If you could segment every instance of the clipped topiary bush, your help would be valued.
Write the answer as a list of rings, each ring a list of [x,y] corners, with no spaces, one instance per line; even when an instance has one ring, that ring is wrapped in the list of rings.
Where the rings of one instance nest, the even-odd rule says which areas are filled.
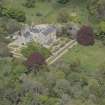
[[[93,45],[95,43],[95,39],[93,29],[91,27],[87,26],[82,26],[80,30],[78,31],[77,36],[77,42],[82,45],[87,45],[85,46],[89,45]]]

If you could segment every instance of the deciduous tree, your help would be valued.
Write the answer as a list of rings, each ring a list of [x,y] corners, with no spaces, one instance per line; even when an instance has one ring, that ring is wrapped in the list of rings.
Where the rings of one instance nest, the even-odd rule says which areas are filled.
[[[77,35],[77,39],[78,43],[82,44],[83,45],[93,45],[95,41],[93,29],[91,27],[87,26],[82,26],[80,30],[78,31]]]

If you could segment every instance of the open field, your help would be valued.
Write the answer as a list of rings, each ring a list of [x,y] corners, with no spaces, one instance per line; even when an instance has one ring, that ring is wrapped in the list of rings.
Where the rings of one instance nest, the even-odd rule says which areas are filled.
[[[79,45],[76,46],[67,52],[60,60],[64,62],[62,63],[66,64],[64,65],[72,63],[73,62],[79,61],[82,67],[91,71],[91,70],[95,70],[99,68],[100,67],[105,64],[105,46],[102,45],[101,42],[97,41],[95,45],[94,46],[86,47]]]

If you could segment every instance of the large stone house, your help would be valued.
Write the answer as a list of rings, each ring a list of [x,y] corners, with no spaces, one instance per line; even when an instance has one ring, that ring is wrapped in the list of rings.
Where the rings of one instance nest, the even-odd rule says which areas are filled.
[[[12,37],[14,41],[11,43],[13,45],[22,46],[28,43],[29,42],[35,41],[35,42],[39,43],[45,47],[49,47],[52,43],[56,41],[56,28],[52,25],[43,24],[39,25],[31,26],[26,25],[22,30],[21,28],[21,31],[14,33],[16,34],[12,36],[14,37]]]

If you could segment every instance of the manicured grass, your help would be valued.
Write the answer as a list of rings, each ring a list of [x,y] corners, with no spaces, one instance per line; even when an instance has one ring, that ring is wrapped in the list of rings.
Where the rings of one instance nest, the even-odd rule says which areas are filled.
[[[79,60],[81,64],[82,67],[90,70],[94,70],[98,69],[101,65],[105,64],[105,46],[102,45],[101,42],[97,41],[95,45],[93,46],[86,47],[79,45],[76,46],[70,50],[61,58],[64,63],[67,64],[72,62],[76,62],[74,61]]]

